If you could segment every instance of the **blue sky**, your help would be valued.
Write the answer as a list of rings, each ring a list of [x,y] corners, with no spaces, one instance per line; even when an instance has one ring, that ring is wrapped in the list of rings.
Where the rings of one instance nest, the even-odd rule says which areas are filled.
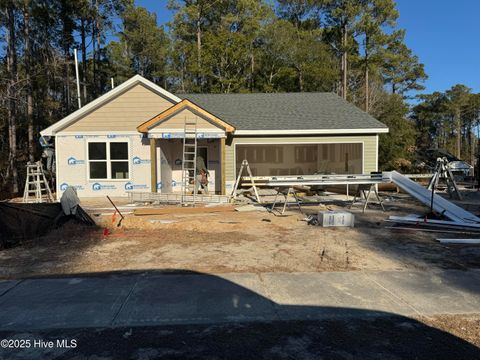
[[[480,1],[476,0],[397,0],[397,7],[400,12],[398,27],[406,29],[406,42],[424,65],[429,78],[425,83],[426,88],[425,92],[443,91],[456,84],[460,83],[472,88],[474,92],[480,92],[480,28],[478,24],[480,11]],[[172,13],[166,8],[168,0],[136,0],[137,5],[145,7],[150,11],[156,12],[159,25],[171,19]]]

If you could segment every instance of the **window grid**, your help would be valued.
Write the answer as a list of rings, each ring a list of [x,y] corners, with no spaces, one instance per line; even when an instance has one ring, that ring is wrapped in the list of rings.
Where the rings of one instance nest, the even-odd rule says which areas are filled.
[[[88,167],[88,172],[89,180],[93,181],[108,180],[108,181],[129,180],[131,177],[130,154],[130,150],[129,141],[121,140],[114,141],[102,140],[93,140],[87,142]],[[126,144],[127,148],[127,159],[114,159],[112,160],[110,155],[111,149],[110,143],[122,143]],[[106,159],[90,159],[90,143],[100,143],[105,144],[106,148]],[[95,178],[91,177],[91,173],[90,164],[94,162],[102,162],[106,163],[106,170],[107,178]],[[112,178],[112,162],[127,162],[127,178]]]

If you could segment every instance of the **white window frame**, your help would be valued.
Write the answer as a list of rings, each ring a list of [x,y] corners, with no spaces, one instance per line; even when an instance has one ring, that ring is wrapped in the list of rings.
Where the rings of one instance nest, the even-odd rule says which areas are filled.
[[[112,138],[113,139],[105,138],[90,138],[92,139],[87,139],[86,143],[87,175],[88,181],[94,182],[95,181],[102,181],[123,182],[130,181],[132,176],[131,172],[132,168],[131,159],[131,152],[130,139],[124,138],[118,138],[120,139]],[[125,160],[116,159],[112,161],[126,161],[128,164],[128,178],[116,179],[112,178],[111,169],[110,148],[110,143],[127,143],[128,153],[128,158]],[[89,155],[89,143],[106,143],[106,160],[90,160]],[[107,162],[107,178],[90,178],[90,161],[97,162]]]

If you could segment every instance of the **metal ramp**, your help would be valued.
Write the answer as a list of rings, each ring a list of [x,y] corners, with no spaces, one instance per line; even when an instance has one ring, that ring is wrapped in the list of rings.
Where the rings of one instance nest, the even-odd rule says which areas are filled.
[[[432,191],[429,190],[406,177],[396,171],[392,171],[387,173],[390,177],[392,182],[425,205],[429,207],[433,204],[433,209],[436,213],[441,214],[455,222],[466,223],[480,223],[480,218],[458,206],[438,195],[433,194],[433,202],[432,199]]]
[[[182,158],[182,170],[181,193],[181,205],[190,205],[195,206],[198,188],[196,182],[196,171],[197,149],[197,117],[194,121],[185,119],[184,124],[183,153]]]
[[[35,203],[54,202],[54,199],[47,181],[45,175],[41,161],[39,161],[33,164],[28,162],[27,167],[27,172],[23,198],[23,203]]]

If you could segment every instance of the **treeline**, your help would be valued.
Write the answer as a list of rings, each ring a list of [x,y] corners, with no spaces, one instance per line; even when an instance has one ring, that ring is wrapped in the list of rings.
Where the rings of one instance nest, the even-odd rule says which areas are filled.
[[[429,147],[445,149],[459,158],[469,162],[473,165],[479,155],[478,141],[480,132],[480,93],[472,93],[470,88],[464,85],[456,85],[444,92],[435,92],[431,94],[419,95],[420,103],[412,108],[412,117],[415,123],[418,131],[417,140],[417,145],[420,150]]]
[[[399,15],[394,0],[200,0],[169,1],[169,7],[174,13],[172,22],[158,26],[155,14],[135,5],[132,0],[0,0],[0,41],[2,46],[0,69],[0,127],[4,136],[0,138],[0,189],[8,185],[13,192],[18,192],[19,172],[28,160],[38,159],[40,150],[37,144],[39,130],[60,119],[77,109],[73,48],[78,49],[82,105],[111,89],[111,77],[117,85],[137,73],[173,92],[271,92],[326,91],[335,92],[389,125],[393,132],[382,136],[380,160],[383,167],[410,164],[417,141],[422,146],[435,142],[436,136],[424,136],[424,126],[438,129],[437,125],[426,125],[434,115],[422,115],[414,121],[407,119],[409,109],[404,100],[411,90],[423,90],[422,81],[426,79],[423,65],[404,43],[405,31],[397,27],[396,21]],[[415,121],[422,124],[420,133],[426,140],[417,140],[419,133]],[[462,137],[471,128],[462,125]],[[452,127],[454,135],[459,130]]]

